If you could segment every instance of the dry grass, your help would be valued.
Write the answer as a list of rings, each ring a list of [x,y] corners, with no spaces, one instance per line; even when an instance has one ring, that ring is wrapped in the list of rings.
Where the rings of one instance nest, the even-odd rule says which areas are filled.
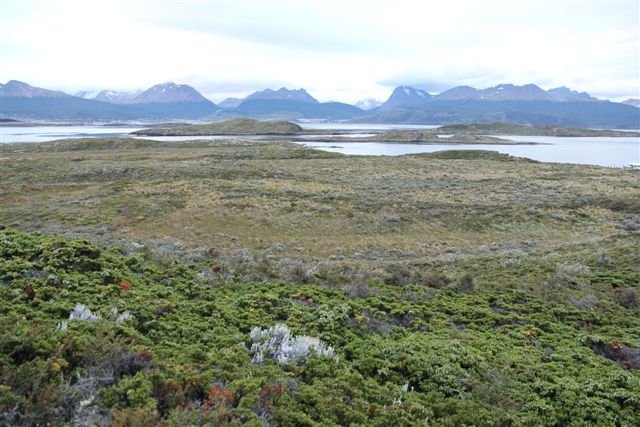
[[[100,240],[99,229],[122,240],[175,241],[227,258],[242,250],[263,256],[273,255],[275,244],[279,259],[288,257],[306,263],[337,259],[370,268],[380,261],[454,259],[477,256],[489,251],[516,252],[537,248],[553,249],[567,243],[592,242],[612,236],[639,222],[632,214],[638,211],[640,188],[637,172],[596,167],[536,163],[489,156],[449,159],[437,154],[394,157],[348,157],[315,151],[285,142],[234,141],[179,143],[102,144],[95,142],[12,146],[3,150],[0,221],[25,229],[60,232],[66,230]]]

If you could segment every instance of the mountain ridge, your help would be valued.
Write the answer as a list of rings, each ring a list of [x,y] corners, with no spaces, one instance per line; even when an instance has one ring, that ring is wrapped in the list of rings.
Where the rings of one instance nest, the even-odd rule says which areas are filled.
[[[229,98],[218,106],[203,96],[191,86],[169,82],[158,84],[137,93],[106,90],[95,92],[79,92],[80,97],[53,90],[35,87],[23,82],[12,80],[0,86],[1,105],[0,118],[62,120],[203,119],[215,119],[240,117],[288,119],[347,120],[354,122],[385,123],[440,124],[504,121],[528,125],[558,125],[584,127],[640,128],[640,110],[630,105],[596,99],[587,93],[561,87],[545,90],[534,84],[523,85],[503,84],[481,90],[468,86],[458,86],[436,95],[408,86],[398,86],[383,105],[365,110],[349,104],[334,102],[319,102],[303,88],[291,90],[284,87],[277,90],[267,89],[255,92],[243,99]]]
[[[636,98],[630,98],[626,100],[621,102],[622,104],[629,105],[635,107],[640,108],[640,99]]]
[[[486,101],[540,101],[563,102],[596,102],[600,101],[587,93],[575,91],[563,86],[547,90],[545,90],[534,84],[528,84],[520,86],[509,84],[500,84],[496,86],[483,89],[478,89],[468,86],[458,86],[447,90],[433,97],[434,100],[443,101],[479,100]]]

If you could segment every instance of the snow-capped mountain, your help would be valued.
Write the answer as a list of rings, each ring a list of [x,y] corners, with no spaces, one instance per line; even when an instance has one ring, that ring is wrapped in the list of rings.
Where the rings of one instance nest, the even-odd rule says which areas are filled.
[[[75,96],[81,97],[87,99],[89,99],[117,104],[126,104],[131,103],[136,96],[141,93],[141,91],[131,92],[125,92],[110,90],[104,90],[100,91],[86,91],[78,92]]]
[[[402,86],[395,88],[388,100],[379,107],[383,110],[401,107],[414,107],[423,105],[431,100],[432,96],[426,91],[406,86]]]
[[[629,105],[635,107],[640,108],[640,99],[634,98],[630,98],[621,102],[624,104]]]
[[[191,86],[184,84],[178,84],[171,82],[158,84],[140,93],[131,100],[131,103],[137,104],[142,103],[160,103],[183,102],[211,102],[203,96]]]
[[[364,110],[370,110],[378,107],[382,105],[384,103],[381,101],[377,100],[373,98],[367,98],[356,102],[355,106]]]
[[[469,100],[492,101],[541,101],[564,102],[589,102],[598,101],[598,99],[591,97],[588,93],[575,91],[565,87],[559,87],[546,91],[534,84],[529,84],[521,86],[510,84],[501,84],[496,86],[480,90],[467,86],[458,86],[441,93],[435,96],[433,100],[440,101],[456,101]]]
[[[141,93],[141,91],[131,92],[122,92],[110,90],[103,90],[97,94],[94,98],[96,100],[118,104],[124,104],[131,103],[135,97]]]
[[[101,92],[99,91],[79,91],[74,94],[74,96],[81,98],[88,99],[95,99],[95,97]]]

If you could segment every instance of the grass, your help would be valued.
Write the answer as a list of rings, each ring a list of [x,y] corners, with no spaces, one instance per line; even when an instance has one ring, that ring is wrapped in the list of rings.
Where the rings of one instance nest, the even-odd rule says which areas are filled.
[[[537,163],[487,151],[455,151],[397,157],[347,157],[281,142],[250,142],[244,141],[172,143],[124,139],[116,143],[99,139],[10,146],[4,150],[1,219],[6,225],[18,221],[24,230],[68,230],[73,234],[78,225],[93,224],[95,229],[114,229],[108,235],[126,242],[166,239],[179,241],[195,249],[215,252],[231,261],[236,251],[247,251],[257,258],[268,259],[274,243],[284,245],[277,257],[288,257],[311,268],[322,262],[336,263],[340,260],[368,270],[383,262],[410,262],[425,259],[446,259],[482,255],[485,247],[491,244],[527,249],[523,242],[532,242],[532,247],[552,250],[566,242],[595,241],[613,236],[636,223],[639,187],[635,171],[580,166]],[[82,228],[94,239],[91,227]]]

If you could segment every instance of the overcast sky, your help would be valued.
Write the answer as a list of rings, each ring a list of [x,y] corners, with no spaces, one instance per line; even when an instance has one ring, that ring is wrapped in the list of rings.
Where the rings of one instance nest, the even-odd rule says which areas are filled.
[[[37,86],[69,92],[104,89],[128,90],[143,89],[157,83],[169,81],[189,84],[217,103],[228,96],[244,96],[255,90],[304,87],[320,101],[334,100],[352,103],[368,96],[385,100],[396,85],[409,85],[436,93],[458,84],[483,88],[503,83],[534,83],[546,89],[564,85],[599,97],[617,100],[640,96],[640,1],[490,1],[486,0],[466,1],[346,1],[280,1],[270,0],[200,1],[192,0],[174,1],[92,0],[78,1],[0,1],[0,82],[16,79]]]

